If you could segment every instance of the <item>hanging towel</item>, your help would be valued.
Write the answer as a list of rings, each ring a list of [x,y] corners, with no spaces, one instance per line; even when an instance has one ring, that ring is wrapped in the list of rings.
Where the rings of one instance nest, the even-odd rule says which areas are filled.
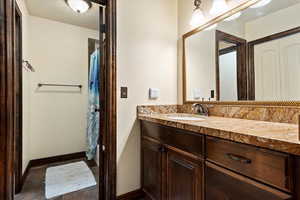
[[[92,160],[95,156],[97,151],[98,140],[99,136],[99,117],[100,113],[95,111],[100,108],[99,107],[99,77],[100,55],[99,50],[97,50],[91,55],[90,62],[89,82],[88,99],[89,97],[88,108],[88,119],[87,125],[88,123],[87,130],[87,146],[88,146],[86,154],[88,160]]]

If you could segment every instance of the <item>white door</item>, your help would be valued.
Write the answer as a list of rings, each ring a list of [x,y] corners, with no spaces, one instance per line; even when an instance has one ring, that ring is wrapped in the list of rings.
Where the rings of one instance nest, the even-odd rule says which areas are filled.
[[[280,91],[281,90],[280,83],[280,57],[279,44],[279,40],[275,40],[270,42],[269,42],[258,45],[256,45],[254,49],[255,77],[255,99],[258,101],[267,101],[282,100]]]
[[[280,39],[280,58],[281,74],[281,87],[282,99],[287,101],[292,100],[300,100],[300,34],[294,34],[296,35],[289,36],[282,39]]]

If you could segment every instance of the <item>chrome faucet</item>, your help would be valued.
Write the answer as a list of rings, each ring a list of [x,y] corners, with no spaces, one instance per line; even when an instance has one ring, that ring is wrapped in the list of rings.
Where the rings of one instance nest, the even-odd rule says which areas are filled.
[[[207,116],[209,115],[209,112],[207,106],[203,104],[197,103],[196,103],[192,105],[193,112],[195,112],[195,113],[200,115]]]

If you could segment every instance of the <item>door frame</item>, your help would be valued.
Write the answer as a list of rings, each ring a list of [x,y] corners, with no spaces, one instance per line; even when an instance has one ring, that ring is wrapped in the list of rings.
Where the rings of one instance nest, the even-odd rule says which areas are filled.
[[[219,56],[224,52],[220,52],[219,47],[219,43],[220,41],[224,41],[235,44],[237,45],[236,49],[235,49],[237,53],[237,70],[238,96],[238,100],[247,100],[247,42],[245,39],[237,37],[233,35],[217,30],[216,29],[215,38],[216,36],[215,44],[216,50],[215,48],[216,64],[216,100],[219,101],[220,99],[220,73],[219,60]],[[229,49],[229,51],[235,50],[233,49]]]
[[[23,101],[22,90],[22,76],[23,78],[22,72],[23,68],[22,67],[22,43],[23,45],[22,38],[22,14],[17,4],[15,6],[15,35],[16,40],[15,43],[15,66],[14,71],[15,91],[19,93],[19,97],[15,95],[15,100],[14,105],[16,110],[15,111],[19,110],[19,117],[14,117],[15,122],[14,124],[15,128],[14,133],[14,147],[15,153],[14,151],[15,160],[14,158],[15,170],[15,192],[16,194],[20,192],[22,188],[23,182],[22,168],[23,156],[23,128],[22,130],[23,122],[23,106],[22,99]]]
[[[15,168],[14,133],[14,110],[15,88],[16,84],[14,80],[14,67],[16,60],[16,47],[14,43],[15,29],[15,0],[1,0],[0,3],[0,175],[0,199],[10,200],[14,200],[14,176]],[[116,0],[89,0],[105,6],[106,42],[105,55],[106,53],[105,66],[105,79],[101,80],[101,84],[104,84],[105,91],[104,96],[103,112],[104,120],[104,139],[103,144],[105,147],[101,153],[103,158],[103,171],[99,173],[100,180],[104,180],[99,185],[99,199],[108,200],[116,200],[116,138],[117,134],[116,125],[117,114],[116,99],[116,87],[117,75],[116,70],[117,66],[116,59]]]
[[[0,3],[0,175],[0,199],[11,200],[13,199],[14,193],[13,176],[14,178],[14,160],[13,123],[13,114],[14,110],[13,106],[14,98],[14,80],[13,82],[14,54],[13,42],[14,34],[14,19],[15,15],[14,0],[2,0]]]

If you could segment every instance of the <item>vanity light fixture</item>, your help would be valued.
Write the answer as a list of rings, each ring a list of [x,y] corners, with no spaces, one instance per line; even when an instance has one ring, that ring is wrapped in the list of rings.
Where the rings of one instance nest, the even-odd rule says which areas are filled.
[[[213,0],[213,5],[210,11],[210,14],[214,16],[217,15],[218,15],[228,10],[229,8],[226,2],[226,0]]]
[[[236,19],[240,17],[242,13],[241,12],[237,12],[239,13],[236,13],[225,19],[223,20],[226,21],[231,21]]]
[[[249,7],[252,8],[257,8],[265,6],[271,2],[273,0],[262,0],[260,1],[255,4]]]
[[[90,2],[86,0],[65,0],[66,4],[73,10],[78,13],[84,13],[88,11],[92,6],[91,2]]]
[[[195,7],[196,7],[193,12],[192,17],[190,24],[191,26],[195,28],[199,26],[205,22],[205,18],[202,10],[200,6],[202,2],[200,1],[202,0],[195,0],[194,3]]]

